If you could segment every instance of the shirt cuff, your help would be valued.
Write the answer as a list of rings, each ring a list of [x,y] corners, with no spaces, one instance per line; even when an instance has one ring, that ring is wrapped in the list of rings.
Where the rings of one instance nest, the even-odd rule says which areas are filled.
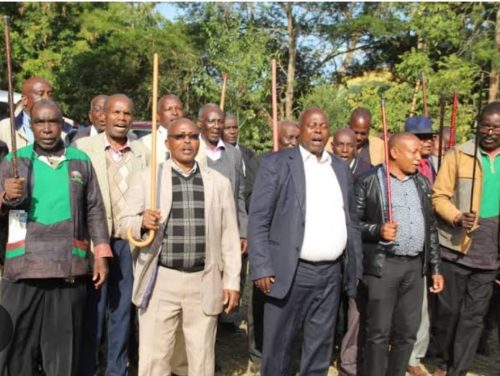
[[[98,245],[94,245],[94,256],[98,258],[100,258],[113,257],[111,249],[109,244],[107,243],[102,243]]]

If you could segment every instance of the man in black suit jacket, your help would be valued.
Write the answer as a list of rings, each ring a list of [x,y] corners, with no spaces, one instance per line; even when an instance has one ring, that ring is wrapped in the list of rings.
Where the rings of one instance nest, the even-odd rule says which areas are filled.
[[[347,164],[339,158],[326,152],[324,148],[329,136],[328,120],[325,112],[318,108],[309,108],[304,111],[299,119],[300,137],[300,148],[283,150],[263,158],[257,175],[250,207],[248,234],[249,238],[249,253],[252,277],[259,289],[267,295],[264,311],[264,343],[261,376],[287,375],[290,367],[293,341],[303,327],[303,340],[300,376],[318,376],[327,374],[331,357],[335,323],[342,283],[350,296],[355,294],[357,281],[362,277],[361,240],[352,189],[352,178]]]

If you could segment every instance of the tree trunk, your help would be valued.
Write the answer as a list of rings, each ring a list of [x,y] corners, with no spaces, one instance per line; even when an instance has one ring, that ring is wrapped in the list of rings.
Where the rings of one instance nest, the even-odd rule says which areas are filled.
[[[489,95],[489,102],[494,102],[497,98],[499,87],[500,75],[499,62],[495,61],[495,57],[492,62],[492,66],[490,74]],[[495,50],[497,54],[500,53],[500,4],[497,11],[496,19],[495,32]]]
[[[285,6],[285,10],[287,17],[288,46],[289,58],[288,63],[287,78],[287,82],[285,102],[285,116],[288,120],[293,118],[294,89],[294,85],[296,69],[296,56],[297,52],[296,48],[297,42],[297,26],[293,14],[293,3],[287,3]]]

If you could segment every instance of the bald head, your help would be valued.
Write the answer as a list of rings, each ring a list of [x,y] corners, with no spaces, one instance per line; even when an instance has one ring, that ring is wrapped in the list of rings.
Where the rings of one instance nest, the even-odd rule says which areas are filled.
[[[161,126],[167,129],[174,120],[184,116],[183,105],[179,97],[173,94],[169,94],[161,97],[158,102],[157,108],[157,112],[158,120]]]
[[[127,142],[127,135],[130,129],[133,117],[133,101],[127,96],[123,94],[115,94],[110,96],[106,99],[104,104],[105,132],[109,139],[121,145]]]
[[[421,158],[420,145],[421,147],[420,140],[413,133],[398,133],[391,136],[388,143],[390,159],[390,172],[400,179],[417,172]]]
[[[402,133],[397,133],[392,135],[389,139],[389,145],[388,143],[389,149],[390,149],[394,147],[397,147],[403,144],[408,141],[412,141],[416,140],[419,141],[418,137],[413,134],[414,133],[404,132],[400,132]]]
[[[349,123],[349,127],[355,132],[356,137],[356,141],[358,150],[364,147],[368,143],[369,129],[371,125],[371,114],[369,110],[365,108],[356,108],[351,114]]]
[[[62,128],[64,123],[61,110],[55,102],[49,99],[41,99],[33,104],[31,116],[31,128],[33,132],[35,144],[45,151],[50,151],[55,149],[62,144],[61,136]]]
[[[22,88],[22,96],[21,98],[24,109],[28,115],[31,115],[31,111],[34,103],[41,99],[52,99],[52,86],[44,79],[40,77],[31,77],[24,82]]]
[[[299,129],[300,145],[320,160],[327,142],[330,135],[329,131],[328,118],[326,114],[322,109],[316,107],[312,107],[303,111],[299,119]]]
[[[224,115],[219,106],[213,103],[210,103],[203,106],[199,111],[198,124],[204,139],[207,143],[207,146],[211,148],[215,148],[222,136],[222,132],[224,125]]]
[[[108,113],[113,106],[112,106],[115,102],[119,101],[120,102],[127,102],[127,103],[130,108],[132,114],[133,112],[133,107],[134,105],[132,99],[126,95],[121,93],[117,93],[119,94],[114,94],[107,97],[104,102],[103,107],[104,113]]]
[[[198,152],[200,143],[199,136],[199,129],[192,121],[186,118],[178,118],[171,123],[169,127],[169,132],[167,142],[167,148],[170,150],[171,158],[183,171],[187,172],[191,170],[194,164],[195,157]]]
[[[349,163],[353,160],[356,154],[356,136],[353,130],[349,128],[343,128],[337,130],[334,134],[332,142],[332,149],[333,153],[337,155]]]
[[[299,133],[299,129],[296,123],[292,121],[288,120],[283,120],[278,123],[278,146],[279,150],[296,147],[298,143]]]

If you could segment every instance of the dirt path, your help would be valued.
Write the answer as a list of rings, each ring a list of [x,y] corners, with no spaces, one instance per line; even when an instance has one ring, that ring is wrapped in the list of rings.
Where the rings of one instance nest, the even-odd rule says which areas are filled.
[[[256,374],[250,370],[250,363],[248,360],[248,348],[246,332],[246,320],[240,326],[241,331],[236,333],[230,333],[222,331],[218,333],[216,348],[217,358],[220,362],[222,367],[221,371],[217,373],[217,376],[252,376]],[[495,329],[490,342],[491,355],[487,357],[477,355],[468,376],[500,376],[500,348]],[[430,360],[424,362],[427,371],[431,374],[435,369],[435,364]],[[246,313],[246,303],[248,294],[247,290],[243,298],[243,303],[241,309],[243,318]],[[337,376],[338,372],[334,365],[329,370],[328,376]]]

